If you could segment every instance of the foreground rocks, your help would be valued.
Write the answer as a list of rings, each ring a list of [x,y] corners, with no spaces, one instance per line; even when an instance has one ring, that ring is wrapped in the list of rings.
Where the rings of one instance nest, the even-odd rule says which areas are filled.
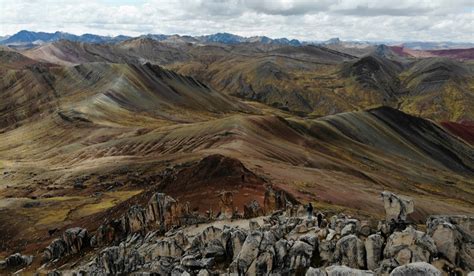
[[[414,262],[416,263],[412,263],[401,266],[398,267],[393,270],[390,275],[393,276],[404,276],[408,275],[415,276],[440,276],[442,275],[440,271],[438,270],[433,266],[425,262]]]
[[[388,223],[382,221],[377,228],[371,227],[369,223],[341,214],[327,218],[319,227],[316,219],[308,219],[298,206],[286,204],[284,209],[257,219],[235,221],[227,225],[217,222],[208,222],[201,226],[188,224],[180,218],[190,214],[182,204],[165,194],[154,194],[146,207],[133,206],[118,219],[105,222],[91,239],[86,229],[73,227],[63,233],[62,238],[54,240],[44,251],[45,268],[54,267],[52,261],[67,255],[72,255],[91,250],[93,254],[78,258],[77,264],[71,269],[62,271],[66,274],[80,273],[87,275],[115,275],[119,274],[150,275],[215,275],[219,274],[242,275],[438,275],[445,273],[466,273],[472,269],[472,237],[469,231],[474,218],[465,216],[441,216],[428,218],[427,233],[402,223],[400,227],[379,227]],[[274,191],[270,191],[272,200],[266,199],[266,206],[275,205],[281,206],[281,195]],[[249,202],[247,214],[259,214],[263,210],[254,202]],[[223,206],[223,210],[231,210],[227,194]],[[0,262],[0,267],[6,264]]]
[[[68,229],[63,233],[62,238],[57,239],[53,240],[49,246],[44,250],[43,255],[43,260],[47,262],[58,259],[66,255],[79,253],[89,246],[89,235],[87,229],[77,227]]]
[[[412,213],[414,210],[414,204],[412,200],[408,198],[400,196],[390,192],[385,191],[381,194],[382,196],[386,213],[386,221],[393,221],[391,220],[397,221],[402,220],[402,221],[406,220],[408,214]]]
[[[19,253],[16,253],[9,256],[4,260],[0,260],[0,271],[3,270],[10,270],[14,269],[14,270],[23,268],[31,264],[33,260],[33,256],[29,256],[23,255]]]
[[[472,230],[474,226],[474,220],[472,217],[464,216],[432,216],[428,218],[427,223],[428,234],[432,237],[434,243],[438,251],[438,255],[456,266],[464,268],[468,270],[474,271],[474,234]]]

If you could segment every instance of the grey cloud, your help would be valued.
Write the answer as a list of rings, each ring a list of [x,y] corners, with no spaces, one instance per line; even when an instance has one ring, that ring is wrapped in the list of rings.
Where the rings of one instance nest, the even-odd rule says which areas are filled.
[[[432,40],[473,41],[473,20],[471,0],[433,0],[429,1],[417,0],[398,0],[397,5],[386,1],[364,0],[323,0],[319,1],[297,0],[263,0],[259,1],[243,0],[147,0],[139,4],[130,4],[124,5],[104,3],[99,0],[78,2],[74,0],[52,0],[38,1],[0,0],[0,35],[11,34],[22,29],[29,29],[35,31],[64,31],[80,34],[85,32],[112,35],[122,34],[137,35],[144,33],[173,33],[199,35],[221,32],[228,32],[245,36],[266,35],[272,37],[285,37],[306,40],[324,40],[334,36],[342,39],[375,40]]]
[[[285,16],[292,15],[300,15],[325,11],[327,11],[330,5],[336,2],[333,0],[322,0],[318,1],[302,0],[290,1],[268,0],[254,1],[256,0],[243,0],[242,3],[244,5],[250,10],[254,11],[258,13],[262,13],[272,15],[281,15]]]
[[[343,9],[333,11],[339,14],[347,15],[362,16],[366,17],[369,16],[405,16],[405,17],[422,15],[433,11],[433,9],[427,8],[371,8],[366,5],[364,6],[358,6],[352,9]]]

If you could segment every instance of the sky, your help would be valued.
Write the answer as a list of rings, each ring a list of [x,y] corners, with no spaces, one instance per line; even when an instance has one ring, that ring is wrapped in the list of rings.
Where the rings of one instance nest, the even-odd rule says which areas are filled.
[[[343,40],[394,41],[437,41],[474,42],[474,0],[400,0],[394,1],[380,0],[214,0],[53,0],[0,0],[0,36],[16,33],[21,30],[53,32],[60,31],[76,34],[91,33],[102,35],[117,35],[121,34],[134,36],[148,33],[161,34],[203,35],[224,32],[245,36],[265,35],[274,38],[286,37],[307,41],[319,41],[337,37]]]

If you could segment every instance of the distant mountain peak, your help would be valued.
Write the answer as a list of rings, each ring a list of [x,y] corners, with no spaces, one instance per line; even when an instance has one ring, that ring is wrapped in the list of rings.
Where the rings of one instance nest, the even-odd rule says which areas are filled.
[[[110,37],[91,34],[84,34],[80,36],[61,31],[57,31],[53,33],[37,32],[22,30],[17,33],[5,39],[0,41],[0,44],[7,45],[36,45],[45,43],[54,42],[60,40],[66,40],[78,42],[95,43],[112,43],[122,41],[127,39],[131,37],[124,36]]]
[[[323,44],[330,45],[337,45],[341,44],[342,41],[337,37],[333,38],[332,38],[324,42],[323,43]]]

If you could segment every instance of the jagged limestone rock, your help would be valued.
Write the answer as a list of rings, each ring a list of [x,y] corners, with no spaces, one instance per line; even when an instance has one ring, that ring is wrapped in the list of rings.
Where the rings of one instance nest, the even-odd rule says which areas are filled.
[[[214,240],[211,240],[206,244],[203,252],[203,256],[207,258],[213,258],[219,261],[221,261],[225,259],[226,253],[225,247],[223,245],[221,241],[217,239],[212,239]]]
[[[136,205],[130,207],[126,213],[121,217],[122,228],[124,233],[126,234],[139,232],[145,230],[147,226],[146,215],[146,210],[140,206]]]
[[[89,246],[89,235],[87,229],[78,227],[74,227],[76,228],[71,228],[66,230],[63,234],[63,239],[66,244],[66,248],[69,253],[75,254],[81,251],[86,247]]]
[[[246,232],[240,229],[229,229],[225,231],[224,230],[223,235],[225,243],[225,248],[229,259],[232,260],[239,254],[245,241],[247,236]]]
[[[310,267],[307,271],[305,275],[306,276],[327,276],[327,274],[324,268],[316,268]]]
[[[327,275],[330,276],[370,276],[375,274],[372,271],[362,270],[346,267],[348,266],[330,266],[326,268]]]
[[[158,226],[160,230],[164,232],[169,230],[172,227],[181,225],[181,221],[180,218],[183,217],[186,208],[178,203],[175,199],[162,193],[155,193],[151,198],[148,203],[146,215],[147,221],[149,223],[153,223]]]
[[[308,233],[299,237],[298,240],[305,242],[313,247],[313,250],[315,250],[318,248],[319,242],[318,238],[317,237],[314,233]]]
[[[249,204],[244,205],[244,210],[243,217],[246,218],[252,218],[257,217],[263,215],[263,210],[258,202],[259,201],[254,200],[248,203]]]
[[[274,266],[279,269],[280,269],[284,268],[289,261],[289,256],[288,254],[290,246],[287,240],[285,239],[281,239],[276,242],[274,247],[275,249],[275,258],[276,262]]]
[[[259,247],[263,237],[263,233],[259,231],[252,231],[246,238],[241,250],[237,256],[234,259],[229,268],[230,273],[246,274],[250,267],[258,255],[259,251]],[[256,270],[253,268],[253,272]]]
[[[67,254],[67,246],[65,242],[61,239],[55,239],[46,247],[43,253],[43,260],[46,262],[58,259]]]
[[[62,238],[53,240],[43,251],[43,261],[47,262],[58,259],[68,254],[74,254],[78,253],[82,251],[90,245],[90,238],[87,229],[78,227],[73,228],[69,228],[63,233]]]
[[[7,257],[0,265],[0,269],[17,269],[25,267],[31,264],[33,260],[33,256],[29,256],[23,255],[19,253],[15,253]]]
[[[430,264],[425,262],[415,262],[413,263],[408,264],[395,268],[390,274],[390,276],[408,276],[406,275],[415,276],[440,276],[442,275],[440,271]]]
[[[351,234],[355,234],[356,230],[356,226],[353,224],[348,224],[342,228],[341,232],[341,236],[345,236]]]
[[[385,191],[381,194],[384,202],[384,206],[386,214],[386,221],[392,221],[390,220],[400,221],[398,220],[405,221],[408,215],[414,211],[414,202],[409,198],[400,196],[390,192]]]
[[[207,268],[211,268],[215,263],[215,262],[214,258],[202,258],[198,257],[201,256],[198,254],[194,254],[196,255],[192,255],[184,256],[181,260],[181,265],[187,268],[194,269]]]
[[[427,224],[428,234],[432,237],[440,255],[444,257],[452,263],[467,270],[474,270],[474,235],[472,230],[474,223],[474,216],[459,216],[433,216],[429,217],[426,223]]]
[[[388,238],[384,253],[385,258],[394,258],[400,266],[411,262],[429,262],[433,256],[437,251],[436,247],[432,238],[423,232],[415,230],[411,226],[400,232],[395,232]]]
[[[159,241],[154,244],[152,248],[150,248],[150,253],[152,257],[152,258],[163,257],[177,257],[182,256],[184,252],[182,248],[178,245],[174,239],[170,239],[168,238]]]
[[[264,197],[264,212],[268,214],[269,213],[273,212],[276,210],[286,210],[289,202],[287,199],[286,194],[284,191],[274,189],[270,186],[266,189]]]
[[[375,234],[368,236],[366,240],[365,241],[365,245],[367,261],[367,268],[370,270],[374,270],[378,268],[382,259],[384,241],[383,237],[379,234]]]
[[[220,219],[230,219],[233,217],[234,211],[233,192],[229,191],[224,191],[219,194],[220,198],[219,206],[220,210]]]
[[[326,240],[321,240],[319,243],[319,251],[320,257],[323,262],[330,262],[333,258],[334,253],[336,248],[336,240],[330,240],[324,239]]]
[[[289,267],[294,271],[299,271],[302,269],[308,268],[310,266],[313,253],[314,249],[313,246],[305,242],[301,241],[296,241],[289,251]]]
[[[260,226],[257,221],[251,220],[249,220],[249,229],[252,231],[257,230],[261,227]]]
[[[357,236],[353,235],[348,235],[341,238],[336,244],[336,248],[333,257],[334,262],[338,264],[344,265],[353,268],[361,268],[365,267],[365,248],[364,244]]]
[[[371,234],[371,229],[370,225],[368,221],[361,221],[360,224],[360,226],[358,230],[359,235],[361,235],[367,237]]]
[[[96,245],[101,241],[122,241],[119,246],[108,247],[101,251],[93,261],[80,266],[83,272],[93,275],[115,274],[148,275],[152,273],[167,275],[210,275],[227,273],[245,275],[292,275],[372,275],[374,270],[379,275],[387,275],[399,265],[420,261],[430,262],[437,254],[437,245],[443,258],[436,259],[436,264],[446,271],[460,271],[459,266],[467,267],[474,248],[470,242],[470,235],[464,231],[470,227],[469,220],[458,217],[454,218],[432,219],[427,223],[429,235],[409,227],[401,231],[394,231],[387,239],[386,245],[382,234],[366,235],[373,232],[369,224],[342,214],[332,217],[330,222],[326,227],[320,228],[315,224],[315,220],[309,220],[304,217],[288,217],[284,211],[274,213],[263,219],[264,223],[261,227],[252,221],[243,221],[233,225],[225,225],[221,230],[212,223],[198,232],[191,227],[176,228],[172,225],[165,226],[167,221],[181,223],[176,214],[183,212],[177,201],[162,194],[157,194],[148,207],[155,210],[145,212],[141,207],[133,206],[121,217],[126,219],[112,220],[103,224],[96,233]],[[68,232],[67,237],[69,245],[61,238],[49,247],[49,259],[69,253],[74,247],[78,253],[83,250],[88,235],[81,234],[83,230],[74,229]],[[456,266],[447,261],[455,256]],[[319,270],[310,268],[311,264],[320,266]],[[363,224],[367,228],[362,231]],[[151,214],[157,214],[151,219]],[[169,231],[163,232],[169,226]],[[360,270],[367,268],[371,271]]]
[[[208,245],[212,244],[221,248],[225,251],[225,246],[224,248],[225,239],[224,241],[225,236],[222,229],[212,226],[208,226],[210,227],[205,228],[202,232],[195,236],[193,240],[192,239],[191,247],[196,249],[198,250],[203,254],[205,254],[206,249]],[[215,240],[217,242],[211,242]]]
[[[109,244],[114,241],[119,240],[122,236],[126,234],[123,228],[120,220],[110,220],[112,221],[107,221],[101,225],[100,225],[95,234],[91,239],[91,246],[95,247]]]
[[[114,246],[103,249],[98,255],[95,261],[99,275],[104,274],[111,275],[126,274],[135,271],[138,267],[142,265],[144,261],[143,257],[135,250],[131,250],[127,249],[123,243],[118,246]]]

